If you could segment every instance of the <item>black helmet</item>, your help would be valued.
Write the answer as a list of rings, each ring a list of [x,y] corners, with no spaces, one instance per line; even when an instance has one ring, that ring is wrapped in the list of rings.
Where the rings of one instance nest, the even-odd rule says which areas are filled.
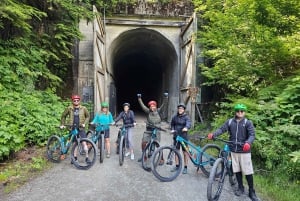
[[[181,107],[185,109],[186,109],[186,107],[184,103],[179,103],[177,107],[177,108]]]
[[[130,104],[126,102],[126,103],[123,104],[123,107],[127,106],[130,107]]]

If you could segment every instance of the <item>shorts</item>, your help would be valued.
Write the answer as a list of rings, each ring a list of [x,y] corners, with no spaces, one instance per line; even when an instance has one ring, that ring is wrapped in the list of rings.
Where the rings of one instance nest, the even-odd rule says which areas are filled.
[[[245,175],[250,175],[254,173],[253,168],[251,157],[251,153],[237,153],[231,152],[232,164],[233,171],[234,173],[241,172]]]
[[[146,142],[147,143],[151,141],[152,135],[152,130],[148,130],[148,128],[143,134],[142,142]],[[161,136],[160,131],[157,131],[156,134],[156,139],[159,143],[161,139]]]
[[[181,145],[183,151],[186,151],[184,147],[178,142],[176,140],[177,135],[173,135],[173,145],[177,147],[175,148],[179,150],[180,148]],[[185,140],[189,140],[188,139],[186,131],[185,133],[183,133],[179,136],[181,137],[185,139]],[[186,146],[188,146],[187,144]]]
[[[104,133],[104,138],[110,138],[110,130],[105,130],[103,131]]]

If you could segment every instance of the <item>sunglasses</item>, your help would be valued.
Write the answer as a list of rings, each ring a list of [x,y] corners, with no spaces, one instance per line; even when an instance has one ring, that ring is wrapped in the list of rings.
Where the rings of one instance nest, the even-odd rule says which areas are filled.
[[[242,110],[237,110],[236,113],[240,113],[238,112],[243,113],[246,111]]]
[[[80,102],[80,100],[76,99],[74,100],[72,101],[74,102]]]

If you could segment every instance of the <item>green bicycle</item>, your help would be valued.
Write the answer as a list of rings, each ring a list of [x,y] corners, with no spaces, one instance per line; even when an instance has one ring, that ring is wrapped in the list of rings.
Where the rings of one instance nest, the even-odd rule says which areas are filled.
[[[65,125],[70,129],[67,135],[62,135],[64,134],[59,135],[53,134],[48,140],[46,148],[47,150],[47,158],[51,161],[57,163],[64,159],[65,154],[67,154],[71,146],[71,163],[78,169],[86,170],[93,166],[95,162],[96,158],[96,147],[94,143],[90,140],[86,138],[80,138],[78,130],[75,125]],[[86,163],[86,152],[84,149],[83,144],[86,144],[88,152],[88,157],[90,161]],[[77,156],[77,160],[75,162],[75,156]]]

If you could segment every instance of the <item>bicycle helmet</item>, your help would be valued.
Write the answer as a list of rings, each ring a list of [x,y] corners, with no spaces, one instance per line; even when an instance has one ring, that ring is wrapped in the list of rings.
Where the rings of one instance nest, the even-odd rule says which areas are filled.
[[[184,103],[179,103],[177,107],[177,108],[181,107],[185,109],[186,109],[186,107]]]
[[[148,103],[148,107],[151,107],[153,104],[156,108],[157,104],[157,102],[152,100],[153,101],[149,101]]]
[[[127,106],[130,107],[130,104],[126,102],[126,103],[123,104],[123,107]]]
[[[234,111],[240,111],[238,110],[246,111],[247,109],[247,107],[243,104],[236,104],[234,107]]]
[[[109,104],[106,102],[102,102],[101,105],[102,108],[108,108]]]
[[[75,99],[79,99],[80,100],[81,99],[79,95],[72,95],[71,99],[74,100]]]

